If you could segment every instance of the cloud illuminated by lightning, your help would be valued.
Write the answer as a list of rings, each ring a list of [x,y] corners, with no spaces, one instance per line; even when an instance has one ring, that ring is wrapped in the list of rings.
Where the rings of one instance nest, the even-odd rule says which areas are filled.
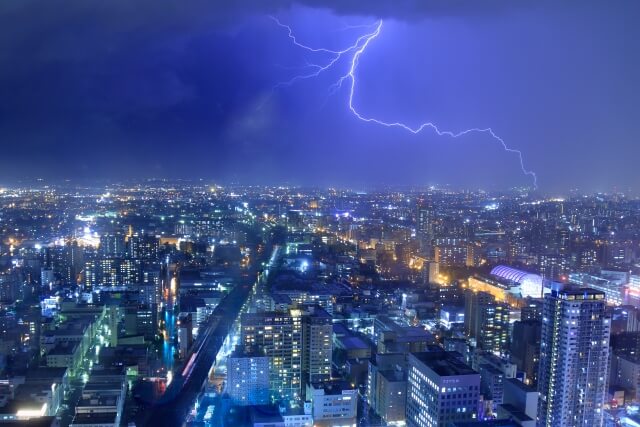
[[[440,136],[448,136],[452,138],[456,138],[473,133],[479,133],[488,134],[495,142],[499,143],[506,152],[516,154],[523,174],[532,178],[534,188],[537,188],[537,174],[525,167],[523,153],[519,150],[509,147],[503,139],[494,132],[492,128],[471,128],[456,132],[447,130],[442,130],[432,122],[425,122],[416,127],[412,127],[402,122],[390,122],[367,116],[359,112],[354,103],[354,97],[356,85],[356,73],[360,58],[371,42],[380,35],[383,25],[382,20],[368,26],[361,26],[365,28],[374,28],[376,29],[357,38],[353,44],[342,50],[335,50],[324,48],[313,48],[298,41],[291,27],[282,23],[276,17],[271,17],[277,25],[287,30],[288,36],[294,45],[311,53],[325,55],[327,58],[323,64],[308,63],[307,66],[315,71],[305,74],[299,74],[287,81],[278,83],[275,88],[291,85],[299,80],[316,77],[337,65],[345,55],[351,54],[347,72],[338,79],[331,87],[331,94],[340,89],[345,81],[349,81],[349,87],[348,106],[353,115],[361,121],[388,127],[400,128],[413,134],[417,134],[426,129],[430,129]]]

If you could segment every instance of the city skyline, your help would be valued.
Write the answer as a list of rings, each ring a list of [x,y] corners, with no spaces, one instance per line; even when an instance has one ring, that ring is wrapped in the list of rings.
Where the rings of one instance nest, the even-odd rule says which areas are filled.
[[[640,102],[640,0],[564,0],[0,0],[0,425],[74,427],[640,427]]]
[[[640,359],[640,199],[616,194],[573,195],[562,199],[525,191],[495,193],[431,188],[366,192],[331,189],[259,186],[219,186],[207,182],[157,181],[103,185],[37,185],[0,189],[0,417],[8,420],[63,427],[133,423],[142,426],[260,426],[269,423],[299,427],[371,426],[452,427],[478,421],[477,427],[575,427],[584,425],[633,427],[640,421]]]

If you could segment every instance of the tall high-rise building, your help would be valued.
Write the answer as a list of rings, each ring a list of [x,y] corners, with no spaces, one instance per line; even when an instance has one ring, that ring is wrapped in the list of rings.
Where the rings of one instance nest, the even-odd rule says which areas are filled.
[[[542,317],[542,313],[544,300],[541,298],[527,298],[526,302],[521,308],[521,321],[534,320],[541,321]]]
[[[510,308],[509,305],[495,301],[494,297],[488,293],[484,292],[476,292],[468,290],[465,295],[465,331],[468,335],[476,340],[478,347],[484,350],[499,353],[507,349],[508,343],[509,319]]]
[[[609,352],[610,322],[605,313],[605,293],[593,289],[566,287],[552,290],[545,298],[543,313],[538,385],[540,393],[538,413],[538,425],[552,427],[603,426],[603,406],[606,396],[607,378],[609,367]]]
[[[144,234],[140,235],[136,233],[129,237],[128,244],[128,254],[130,258],[147,259],[155,259],[158,257],[159,247],[159,239],[154,236]]]
[[[75,240],[66,244],[64,249],[65,259],[64,279],[66,283],[75,284],[77,283],[78,275],[82,270],[84,262],[83,251],[76,240]]]
[[[143,280],[142,271],[143,265],[141,259],[117,258],[108,258],[89,259],[85,261],[84,268],[84,278],[85,288],[90,289],[96,286],[117,286],[141,283],[147,283]]]
[[[304,380],[308,383],[315,383],[329,381],[331,377],[332,349],[332,338],[333,328],[332,317],[325,310],[318,306],[305,307],[302,325],[303,348],[302,359],[302,371],[305,377]]]
[[[438,284],[440,281],[439,277],[440,271],[440,266],[436,261],[432,261],[424,264],[423,269],[423,281],[427,284]]]
[[[135,284],[141,282],[142,264],[141,260],[137,259],[123,259],[118,261],[118,268],[117,283],[126,285],[131,284]]]
[[[124,315],[124,321],[125,335],[143,335],[145,340],[152,341],[155,339],[157,331],[157,310],[150,306],[144,304],[130,303],[123,307]]]
[[[84,280],[84,288],[87,290],[91,290],[96,286],[100,284],[98,280],[98,262],[95,258],[86,260],[83,272]]]
[[[100,235],[99,255],[106,257],[122,257],[126,254],[125,237],[123,234],[117,233],[109,233],[101,236]]]
[[[408,373],[406,411],[406,422],[408,427],[444,427],[454,422],[477,420],[480,384],[480,374],[455,357],[455,353],[441,351],[410,353],[408,359]]]
[[[97,260],[96,267],[97,271],[96,275],[97,279],[97,284],[107,286],[116,286],[120,284],[118,280],[119,276],[119,263],[120,259],[116,258],[102,258]]]
[[[444,267],[457,267],[472,266],[476,265],[477,259],[475,246],[464,239],[435,239],[434,254],[435,261]]]
[[[432,241],[434,237],[435,210],[433,206],[425,201],[418,202],[417,211],[417,236],[421,251],[428,256],[431,256],[432,250]]]
[[[302,319],[300,310],[290,310],[289,313],[271,312],[247,313],[242,315],[241,326],[242,343],[245,351],[257,351],[262,352],[269,358],[270,386],[271,397],[275,400],[285,399],[296,400],[300,398],[301,388],[302,342]]]
[[[161,269],[159,265],[144,265],[141,274],[141,283],[138,287],[141,295],[141,300],[151,305],[153,304],[158,305],[160,304],[162,297],[162,292]]]
[[[193,342],[193,322],[191,313],[180,313],[178,319],[178,324],[177,322],[178,330],[179,354],[181,358],[185,358]]]
[[[465,304],[464,327],[466,335],[470,336],[474,336],[477,330],[481,327],[480,320],[478,316],[478,306],[491,303],[494,299],[493,296],[485,292],[475,292],[471,289],[465,290]]]
[[[51,268],[58,279],[67,284],[77,284],[78,275],[82,270],[84,262],[83,257],[83,248],[79,246],[77,241],[68,242],[63,246],[57,246],[49,247],[44,249],[44,264],[46,268]]]
[[[41,267],[41,285],[44,287],[50,287],[55,281],[55,277],[54,270],[51,268],[47,268],[43,267],[42,269]]]
[[[514,322],[512,336],[510,342],[510,347],[511,359],[517,366],[519,371],[524,372],[525,376],[524,382],[529,385],[537,385],[538,367],[540,351],[541,321],[537,320],[523,320]]]
[[[367,387],[367,400],[372,410],[387,423],[401,423],[405,421],[406,403],[407,377],[406,355],[402,353],[389,353],[387,354],[377,354],[368,364]]]

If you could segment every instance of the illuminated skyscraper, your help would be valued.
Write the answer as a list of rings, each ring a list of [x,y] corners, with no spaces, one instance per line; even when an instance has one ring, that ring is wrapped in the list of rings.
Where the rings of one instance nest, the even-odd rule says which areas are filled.
[[[497,302],[491,294],[484,292],[475,292],[468,289],[465,294],[465,331],[470,337],[475,339],[478,347],[484,350],[499,353],[505,350],[508,344],[509,318],[510,310],[509,306],[503,303]]]
[[[332,346],[332,334],[333,328],[332,317],[323,309],[318,306],[312,306],[306,308],[303,318],[303,346],[302,369],[305,376],[305,381],[309,383],[317,383],[331,380]]]
[[[422,251],[425,255],[430,256],[432,255],[432,241],[434,237],[434,231],[435,211],[434,207],[426,202],[422,201],[418,203],[417,210],[417,237]]]
[[[159,245],[159,241],[155,236],[145,235],[147,234],[140,235],[136,233],[129,238],[128,245],[128,254],[130,258],[145,259],[155,259],[158,257]]]
[[[539,374],[539,385],[540,397],[538,411],[538,425],[549,427],[576,427],[581,426],[598,427],[603,425],[603,405],[605,401],[609,363],[610,320],[605,316],[605,296],[603,292],[588,288],[567,288],[555,289],[545,297],[543,314]]]
[[[119,233],[115,233],[113,234],[105,234],[100,237],[100,241],[99,252],[101,256],[108,257],[121,257],[125,255],[126,250],[125,241],[125,236]]]
[[[142,278],[142,263],[139,259],[107,258],[99,258],[97,259],[89,259],[85,262],[84,279],[86,289],[90,289],[96,286],[116,286],[140,283]]]
[[[248,313],[244,314],[241,319],[242,341],[245,351],[249,352],[258,351],[269,357],[270,387],[271,396],[275,400],[285,399],[296,400],[300,398],[301,388],[302,342],[302,319],[300,310],[290,310],[289,313],[270,312]]]

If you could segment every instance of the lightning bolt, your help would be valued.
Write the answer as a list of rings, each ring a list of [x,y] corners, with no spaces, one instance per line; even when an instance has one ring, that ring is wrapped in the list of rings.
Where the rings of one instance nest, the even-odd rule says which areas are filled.
[[[304,74],[299,74],[294,76],[290,80],[278,83],[274,88],[275,89],[285,86],[290,86],[300,80],[317,77],[322,73],[330,69],[343,58],[344,55],[356,50],[374,35],[378,28],[373,32],[359,36],[353,44],[341,50],[334,50],[323,48],[313,48],[299,42],[298,41],[291,27],[280,22],[276,17],[270,16],[271,19],[279,26],[287,30],[289,38],[295,46],[312,53],[320,53],[325,54],[328,58],[327,63],[322,65],[306,62],[305,67],[314,71]]]
[[[306,67],[315,71],[297,75],[287,81],[279,83],[273,88],[275,89],[285,86],[289,86],[302,79],[317,77],[322,73],[331,69],[339,63],[342,58],[351,54],[347,72],[341,76],[330,88],[330,94],[334,93],[343,86],[345,82],[349,81],[348,107],[352,114],[361,121],[371,123],[390,128],[399,128],[416,135],[427,129],[431,129],[439,136],[447,136],[453,138],[458,138],[473,133],[487,134],[507,152],[517,155],[522,173],[532,178],[534,189],[537,189],[537,176],[535,172],[526,168],[522,151],[509,147],[503,138],[497,135],[491,127],[483,128],[470,128],[459,131],[442,130],[432,122],[425,122],[416,127],[411,126],[401,122],[386,121],[362,114],[355,106],[354,99],[357,79],[356,74],[360,58],[364,54],[370,43],[379,36],[383,27],[382,20],[368,26],[361,26],[365,28],[375,28],[374,30],[357,38],[353,44],[341,50],[336,50],[324,48],[315,48],[299,42],[292,28],[282,23],[276,17],[270,17],[279,26],[287,31],[289,38],[295,46],[313,54],[321,54],[327,57],[324,64],[307,63]]]

